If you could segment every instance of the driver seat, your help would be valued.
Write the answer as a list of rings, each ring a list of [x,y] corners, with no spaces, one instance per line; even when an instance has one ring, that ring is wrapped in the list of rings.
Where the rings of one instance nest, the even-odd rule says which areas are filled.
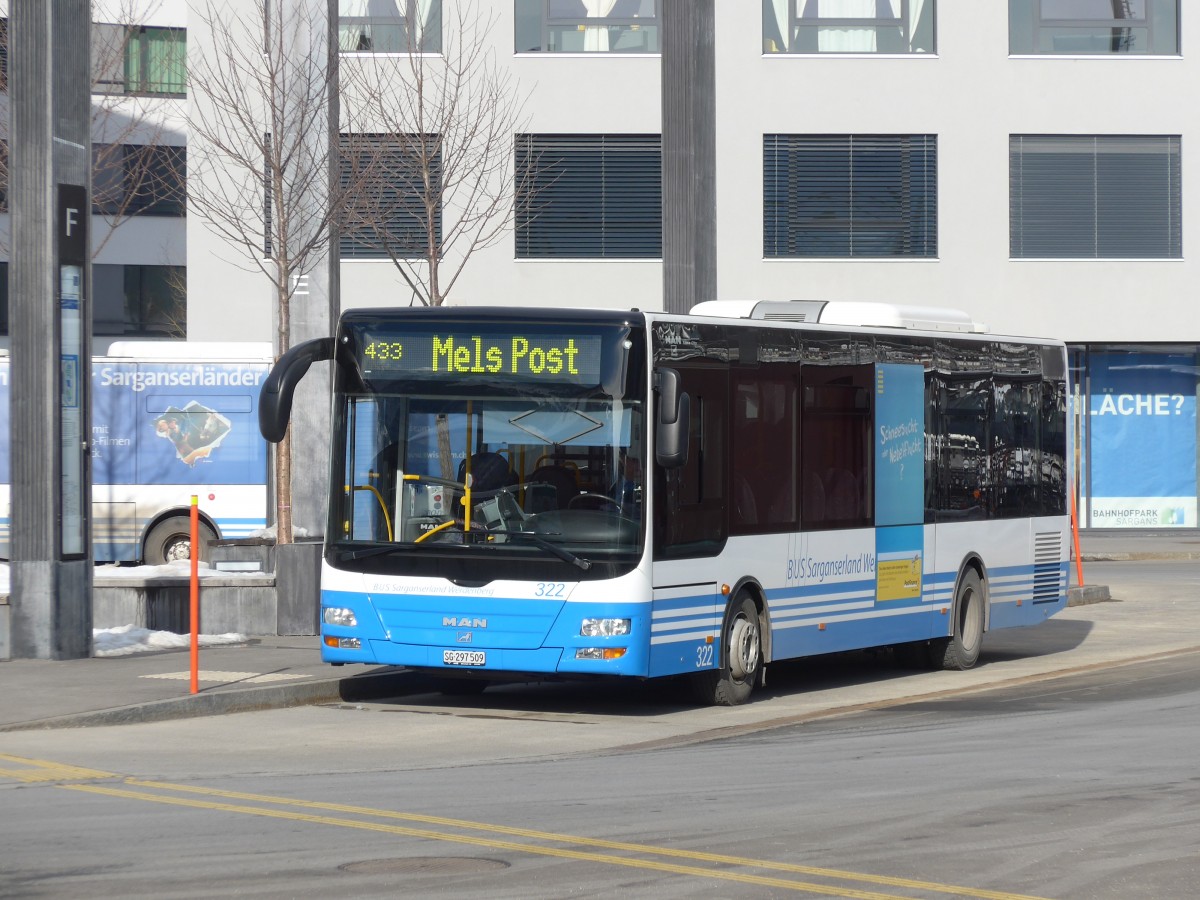
[[[566,467],[554,465],[546,465],[536,469],[527,480],[527,512],[532,513],[566,509],[572,497],[580,493],[575,476]]]

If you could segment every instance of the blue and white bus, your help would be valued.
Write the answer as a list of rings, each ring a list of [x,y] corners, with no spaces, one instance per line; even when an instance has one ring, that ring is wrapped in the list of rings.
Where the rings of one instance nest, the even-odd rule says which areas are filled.
[[[687,676],[702,700],[723,705],[747,701],[771,661],[870,647],[892,647],[909,660],[956,669],[976,664],[985,631],[1040,622],[1066,606],[1068,564],[1066,358],[1060,341],[995,336],[955,311],[843,302],[748,303],[710,302],[686,316],[641,312],[451,308],[346,311],[333,337],[299,345],[282,358],[264,384],[259,422],[268,441],[283,436],[295,383],[314,360],[335,360],[330,514],[321,579],[322,655],[330,663],[393,664],[486,680],[504,677]]]
[[[91,441],[93,558],[100,562],[131,561],[156,565],[190,557],[190,498],[199,497],[201,548],[215,538],[242,538],[266,527],[268,450],[257,428],[259,389],[273,361],[270,343],[116,342],[109,347],[106,356],[92,359],[92,416]],[[0,357],[0,558],[8,558],[10,528],[20,526],[10,521],[10,473],[9,360]]]

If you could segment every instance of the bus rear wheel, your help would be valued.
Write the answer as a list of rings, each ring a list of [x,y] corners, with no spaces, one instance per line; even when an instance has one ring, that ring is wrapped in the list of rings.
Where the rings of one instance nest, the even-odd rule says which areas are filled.
[[[743,592],[731,604],[727,611],[721,637],[721,666],[717,669],[699,672],[691,676],[691,685],[696,698],[701,702],[712,705],[739,705],[748,701],[760,677],[763,664],[761,631],[757,607],[751,598]]]
[[[969,569],[962,577],[955,597],[953,630],[950,636],[932,640],[929,644],[929,660],[932,667],[954,670],[964,670],[973,667],[979,659],[984,630],[984,598],[982,581],[975,569]]]
[[[143,558],[147,565],[161,565],[180,560],[189,560],[191,556],[191,527],[189,517],[173,516],[161,521],[150,530],[145,541]],[[199,527],[200,559],[206,559],[208,542],[215,539],[216,535],[210,527],[201,521]]]

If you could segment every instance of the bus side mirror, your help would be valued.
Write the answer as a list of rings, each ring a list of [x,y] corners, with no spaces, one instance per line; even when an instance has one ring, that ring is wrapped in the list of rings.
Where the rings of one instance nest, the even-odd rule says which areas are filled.
[[[676,370],[664,368],[658,371],[655,378],[655,388],[659,393],[659,399],[655,454],[657,463],[665,469],[681,467],[686,463],[688,454],[688,438],[690,431],[690,395],[680,392],[680,377]]]
[[[260,431],[265,440],[276,444],[282,440],[288,427],[295,388],[313,362],[332,359],[334,351],[334,339],[330,337],[311,340],[292,347],[280,357],[262,384],[260,394],[258,415]]]

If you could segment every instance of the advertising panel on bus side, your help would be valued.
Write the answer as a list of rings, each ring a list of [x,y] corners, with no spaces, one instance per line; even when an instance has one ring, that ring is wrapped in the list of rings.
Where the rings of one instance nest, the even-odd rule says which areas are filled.
[[[92,363],[92,410],[91,455],[94,503],[119,495],[138,510],[137,536],[151,520],[169,510],[163,504],[186,509],[196,486],[220,487],[223,501],[233,494],[245,494],[246,504],[236,500],[238,523],[265,522],[265,488],[267,472],[267,447],[257,428],[258,389],[270,366],[266,359],[204,359],[192,361],[96,357]],[[0,359],[0,556],[8,557],[11,457],[9,359]],[[135,540],[135,534],[111,535],[93,533],[97,554],[124,559],[140,559],[140,547],[117,553],[114,545]],[[110,517],[98,514],[93,520],[94,532],[104,529]],[[161,488],[180,487],[177,499]]]

